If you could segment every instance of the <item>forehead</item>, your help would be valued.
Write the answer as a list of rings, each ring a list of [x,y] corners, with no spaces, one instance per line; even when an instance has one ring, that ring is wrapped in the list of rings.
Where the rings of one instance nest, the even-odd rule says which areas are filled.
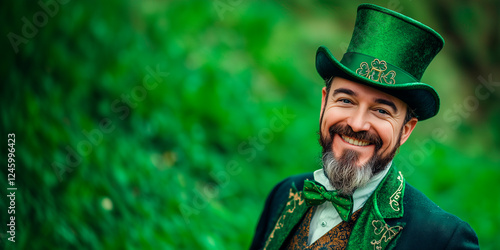
[[[358,83],[350,80],[338,77],[336,77],[331,81],[330,94],[332,96],[336,89],[344,88],[342,89],[348,89],[352,91],[360,98],[365,98],[373,100],[380,99],[385,99],[393,102],[397,106],[399,110],[406,110],[406,104],[398,98],[391,95],[382,91],[376,89],[363,84]]]

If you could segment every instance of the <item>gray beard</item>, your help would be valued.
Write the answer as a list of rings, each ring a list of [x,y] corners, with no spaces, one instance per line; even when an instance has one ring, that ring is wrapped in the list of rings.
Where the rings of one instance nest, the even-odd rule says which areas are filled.
[[[376,163],[376,157],[372,157],[368,162],[361,166],[357,166],[356,164],[358,157],[358,153],[352,150],[345,150],[339,160],[337,160],[331,151],[325,152],[322,158],[324,171],[331,184],[339,193],[347,195],[352,195],[357,188],[366,185],[375,173],[373,170]],[[383,170],[386,166],[382,166]]]

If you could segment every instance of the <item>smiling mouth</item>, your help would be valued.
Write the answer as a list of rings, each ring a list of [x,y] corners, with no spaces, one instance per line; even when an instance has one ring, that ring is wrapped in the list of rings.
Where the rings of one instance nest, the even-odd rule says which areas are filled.
[[[366,141],[357,140],[357,139],[349,137],[344,135],[340,135],[343,140],[348,143],[352,145],[359,146],[366,146],[370,145],[370,142]]]

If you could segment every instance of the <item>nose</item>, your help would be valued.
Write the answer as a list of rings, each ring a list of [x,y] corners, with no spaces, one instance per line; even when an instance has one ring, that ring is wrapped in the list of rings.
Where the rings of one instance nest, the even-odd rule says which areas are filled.
[[[347,124],[351,127],[354,132],[367,131],[370,129],[370,124],[366,116],[366,112],[360,109],[357,109],[357,110],[353,112],[349,118],[347,120]]]

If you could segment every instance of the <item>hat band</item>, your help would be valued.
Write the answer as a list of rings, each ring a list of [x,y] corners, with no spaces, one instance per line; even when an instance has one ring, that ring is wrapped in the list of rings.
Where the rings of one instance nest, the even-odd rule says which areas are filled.
[[[374,81],[390,85],[397,84],[416,82],[418,82],[418,80],[407,72],[399,68],[384,61],[371,56],[355,52],[349,52],[344,54],[341,63],[352,71],[359,75],[367,78]]]

